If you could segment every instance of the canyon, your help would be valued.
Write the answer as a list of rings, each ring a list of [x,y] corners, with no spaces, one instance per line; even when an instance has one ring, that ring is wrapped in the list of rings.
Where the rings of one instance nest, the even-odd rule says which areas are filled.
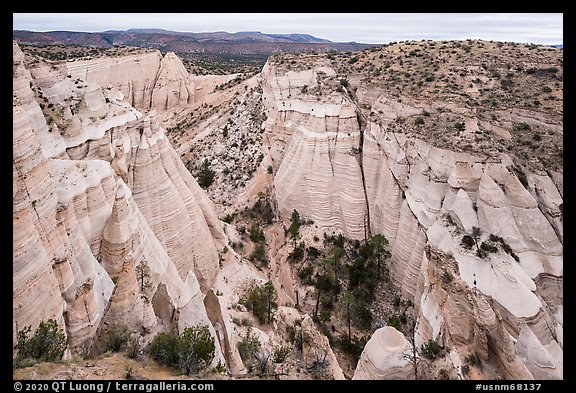
[[[108,334],[124,324],[139,337],[143,348],[160,332],[182,332],[188,326],[206,324],[216,344],[212,367],[223,363],[230,378],[252,376],[238,349],[238,343],[253,333],[268,353],[281,346],[296,345],[292,336],[298,331],[301,345],[276,370],[276,378],[373,379],[449,378],[454,379],[563,379],[563,62],[561,49],[472,40],[393,43],[356,52],[271,55],[260,72],[252,74],[190,75],[177,55],[150,49],[110,56],[52,61],[24,52],[13,42],[13,346],[21,329],[54,318],[67,336],[69,357],[98,351]],[[301,266],[290,259],[297,246],[288,229],[295,210],[303,220],[297,240],[321,250],[328,237],[342,235],[347,241],[344,251],[348,259],[354,248],[381,233],[387,240],[389,257],[384,261],[388,274],[370,308],[376,319],[368,329],[354,328],[367,338],[355,363],[332,340],[345,335],[345,320],[335,313],[325,322],[316,319],[320,294],[298,274],[307,266],[322,270],[322,261],[308,258]],[[241,302],[246,291],[271,280],[280,303],[270,324],[259,322]],[[262,221],[266,264],[257,264],[251,256],[259,244],[246,236],[261,206],[270,206]],[[390,326],[391,303],[404,304],[408,323]],[[196,175],[206,159],[214,173],[213,183],[201,188]],[[432,342],[443,348],[443,356],[426,357],[422,350]],[[393,294],[398,301],[385,300],[384,293]]]

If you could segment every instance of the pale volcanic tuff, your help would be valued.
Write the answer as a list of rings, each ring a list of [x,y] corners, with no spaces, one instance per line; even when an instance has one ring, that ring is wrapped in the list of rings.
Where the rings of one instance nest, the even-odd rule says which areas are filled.
[[[212,205],[175,153],[154,118],[154,111],[145,116],[125,102],[122,91],[101,88],[92,81],[73,82],[65,65],[26,64],[22,52],[14,44],[14,121],[13,266],[14,272],[13,327],[15,344],[17,331],[28,325],[35,329],[40,321],[55,318],[67,334],[71,353],[76,354],[97,343],[96,339],[122,323],[142,334],[145,344],[158,332],[205,323],[215,337],[216,331],[204,304],[204,296],[218,279],[219,265],[218,250],[226,241],[222,228],[212,209]],[[230,365],[235,372],[243,372],[230,329],[223,330],[218,323],[219,337],[214,363],[232,361]],[[44,116],[35,96],[40,91],[56,113],[48,112]],[[224,304],[214,303],[210,310],[222,318],[229,318]],[[237,265],[238,259],[230,252],[226,264]],[[248,268],[242,277],[253,279],[258,274]],[[142,285],[141,270],[146,269],[146,285]],[[221,352],[226,341],[226,358]]]
[[[353,73],[336,89],[343,76],[327,57],[308,55],[298,59],[305,67],[271,59],[259,74],[244,83],[262,87],[258,98],[266,115],[260,149],[265,157],[238,200],[249,197],[269,181],[282,219],[287,223],[294,208],[321,230],[338,230],[351,239],[363,239],[367,232],[384,234],[391,244],[390,279],[415,306],[417,320],[415,342],[418,347],[432,338],[450,349],[449,366],[460,371],[468,355],[475,352],[483,363],[491,363],[508,379],[563,378],[563,203],[561,170],[544,171],[523,163],[504,151],[491,155],[456,148],[402,126],[423,112],[434,112],[433,102],[406,92],[400,99],[387,88],[373,84],[369,88]],[[67,331],[73,351],[97,334],[101,322],[128,313],[131,326],[144,328],[149,333],[205,321],[219,335],[219,354],[236,372],[244,369],[234,344],[246,331],[231,327],[232,310],[227,309],[251,280],[262,283],[266,278],[231,250],[223,256],[220,251],[236,233],[217,219],[212,203],[182,163],[159,123],[174,110],[184,111],[194,100],[195,83],[174,54],[153,53],[46,65],[26,65],[17,44],[14,48],[14,247],[14,332],[28,324],[37,325],[40,320],[54,316]],[[354,379],[410,378],[409,364],[401,360],[408,341],[389,327],[375,331],[359,361]],[[521,120],[557,133],[562,127],[550,113],[536,114],[521,109],[499,114],[498,121],[482,119],[462,101],[445,99],[443,117],[464,116],[462,138],[470,138],[481,128],[491,130],[505,140],[514,134],[506,122]],[[505,252],[503,246],[481,258],[461,245],[463,235],[472,233],[474,227],[479,228],[478,245],[497,235],[514,253]],[[150,266],[152,287],[143,291],[135,280],[136,268],[145,261]],[[39,90],[55,105],[53,112],[41,111]],[[255,327],[254,331],[267,342],[271,336]],[[341,372],[335,363],[330,376],[340,378]],[[267,164],[273,169],[273,176],[263,176]],[[44,114],[55,114],[49,127]],[[483,74],[477,79],[489,83],[491,78]],[[37,300],[40,293],[45,300],[41,308]],[[313,339],[321,347],[324,340]]]
[[[460,353],[473,349],[487,362],[489,350],[502,354],[497,361],[509,378],[523,378],[531,374],[558,378],[562,373],[562,360],[557,355],[562,352],[562,306],[542,281],[561,286],[563,274],[562,219],[562,197],[555,178],[558,174],[522,169],[527,178],[527,187],[523,186],[513,168],[517,163],[505,153],[493,159],[433,146],[430,142],[399,132],[386,132],[385,123],[422,112],[421,102],[406,96],[398,107],[385,89],[364,89],[360,83],[354,95],[339,94],[317,95],[321,85],[330,83],[330,76],[337,74],[321,56],[309,59],[308,70],[293,71],[284,64],[269,61],[263,71],[263,102],[268,116],[265,123],[271,138],[277,138],[282,153],[272,161],[280,163],[274,181],[279,210],[287,220],[294,207],[321,228],[339,228],[347,237],[363,239],[368,213],[371,232],[384,234],[390,241],[392,256],[390,264],[392,281],[415,303],[418,316],[416,343],[418,347],[429,339],[440,340]],[[492,234],[501,237],[514,251],[520,262],[502,250],[483,259],[459,245],[463,234],[472,232],[472,227],[481,228],[479,244]],[[436,259],[435,252],[445,253],[455,260],[461,285],[457,293],[449,294],[437,283],[443,269]],[[545,365],[524,357],[522,349],[535,344],[547,360]],[[472,315],[485,308],[483,315],[496,313],[499,317],[487,320]],[[523,328],[534,333],[514,339]],[[456,310],[469,307],[469,313]],[[468,333],[461,326],[468,326]]]

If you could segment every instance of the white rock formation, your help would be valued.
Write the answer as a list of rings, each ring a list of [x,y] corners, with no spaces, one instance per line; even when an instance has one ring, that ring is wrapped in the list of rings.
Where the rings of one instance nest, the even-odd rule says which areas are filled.
[[[450,355],[454,366],[462,366],[464,357],[473,351],[499,369],[507,379],[563,378],[563,342],[563,173],[533,173],[505,154],[488,159],[472,154],[452,151],[389,128],[395,122],[434,108],[431,103],[408,97],[398,98],[379,88],[345,88],[325,94],[316,94],[339,77],[326,58],[302,71],[283,70],[271,60],[262,70],[262,103],[265,113],[263,148],[269,147],[264,162],[274,167],[274,191],[282,218],[287,221],[294,209],[321,228],[361,240],[368,233],[383,233],[389,241],[392,254],[389,264],[391,281],[415,304],[417,319],[416,346],[432,338],[454,348]],[[175,55],[152,52],[140,55],[25,66],[23,53],[14,44],[13,65],[13,284],[13,332],[53,317],[66,329],[73,352],[129,314],[132,327],[151,333],[207,322],[231,370],[243,370],[234,347],[234,336],[225,307],[235,302],[247,282],[266,280],[231,250],[221,260],[218,254],[227,240],[211,203],[184,166],[155,119],[155,108],[159,114],[185,106],[193,100],[194,84]],[[366,348],[359,378],[403,375],[393,367],[396,341],[377,334]],[[461,245],[462,236],[479,227],[478,245],[485,241],[498,249],[482,258]],[[467,133],[481,125],[471,110],[447,101],[444,109],[465,117]],[[505,115],[512,120],[525,120],[530,114],[515,110]],[[310,330],[315,344],[327,345]],[[506,129],[496,130],[501,136],[508,137]]]
[[[97,82],[127,87],[132,102],[148,109],[151,103],[174,105],[191,100],[190,88],[181,64],[173,55],[167,55],[160,63],[159,54],[127,59],[82,61],[67,70],[73,63],[49,65],[41,61],[28,69],[21,50],[14,43],[13,133],[13,343],[18,331],[29,325],[35,330],[41,320],[56,319],[67,335],[71,353],[78,353],[95,344],[117,327],[124,325],[148,341],[159,331],[180,332],[188,326],[205,323],[216,339],[218,335],[212,321],[228,323],[229,318],[218,302],[210,306],[210,317],[204,304],[205,294],[216,282],[219,265],[218,251],[227,241],[211,203],[179,159],[154,119],[154,110],[145,116],[121,100],[124,95],[114,90],[102,89]],[[237,353],[224,354],[220,347],[221,340],[216,340],[215,364],[220,360],[236,368]],[[142,61],[146,66],[141,73],[134,73],[132,67]],[[50,105],[38,105],[40,97]],[[135,79],[124,79],[130,73]],[[66,78],[68,71],[75,76]]]
[[[289,72],[285,75],[277,74],[274,68],[268,65],[261,71],[264,78],[263,95],[267,117],[265,125],[272,133],[279,132],[274,138],[281,139],[285,145],[280,166],[274,179],[278,206],[283,217],[288,219],[294,209],[302,212],[320,226],[341,228],[348,236],[359,238],[364,235],[365,201],[362,187],[358,187],[358,180],[362,178],[357,156],[360,133],[354,106],[340,95],[332,95],[319,102],[315,97],[298,96],[303,86],[314,87],[316,78],[316,71]],[[296,94],[297,98],[289,98]]]
[[[378,380],[405,380],[414,378],[414,372],[412,364],[409,357],[412,355],[412,349],[410,344],[405,338],[403,334],[394,328],[389,326],[385,326],[376,330],[368,341],[360,357],[354,373],[353,380],[373,379]]]
[[[163,57],[159,51],[155,50],[147,53],[111,58],[106,57],[86,60],[75,60],[66,63],[67,70],[73,80],[79,79],[83,81],[92,82],[104,88],[111,88],[121,91],[129,104],[140,110],[155,108],[163,111],[176,108],[188,104],[193,101],[194,84],[179,58],[172,52],[166,53]]]
[[[499,348],[512,348],[524,323],[535,334],[544,350],[552,356],[562,352],[562,282],[563,278],[562,207],[561,174],[531,173],[527,168],[520,168],[505,154],[490,162],[473,154],[451,151],[399,132],[386,131],[386,126],[397,119],[421,113],[428,104],[408,97],[399,103],[384,90],[359,88],[355,94],[314,95],[303,92],[303,85],[309,90],[322,84],[318,71],[324,60],[318,60],[308,71],[284,71],[271,60],[263,69],[263,102],[268,117],[264,124],[271,146],[270,150],[273,160],[280,163],[274,182],[278,207],[286,221],[293,209],[327,231],[341,232],[348,237],[363,239],[365,222],[372,234],[381,233],[389,240],[392,256],[389,263],[392,282],[417,305],[418,319],[417,346],[429,339],[456,340],[462,348],[473,347],[484,354],[493,349],[499,354],[492,360],[504,370],[507,378],[521,378],[531,375],[523,361]],[[440,277],[445,269],[431,257],[431,251],[453,255],[462,299],[474,295],[475,301],[466,300],[471,310],[486,306],[486,313],[498,315],[497,322],[461,321],[451,325],[446,294],[433,284],[432,277]],[[460,245],[463,233],[471,234],[475,226],[482,232],[477,244],[490,241],[490,234],[503,239],[494,244],[498,251],[481,258]],[[479,333],[462,340],[455,338],[460,325]],[[468,109],[449,104],[450,111],[472,117]],[[522,184],[517,174],[518,169],[526,174],[527,184]],[[554,379],[558,368],[547,376]]]
[[[302,350],[305,364],[308,369],[320,368],[320,370],[326,369],[326,374],[329,378],[337,380],[342,380],[346,379],[328,342],[328,338],[319,331],[316,327],[310,316],[306,315],[301,322],[302,342]]]

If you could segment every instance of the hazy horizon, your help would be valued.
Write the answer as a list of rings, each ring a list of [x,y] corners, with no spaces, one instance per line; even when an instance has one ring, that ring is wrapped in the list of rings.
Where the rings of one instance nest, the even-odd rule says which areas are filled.
[[[306,34],[336,42],[353,42],[375,44],[381,44],[393,41],[420,40],[452,40],[477,39],[551,45],[563,44],[563,13],[552,13],[530,14],[525,13],[503,14],[494,13],[408,14],[403,13],[389,14],[334,13],[318,14],[305,13],[299,14],[264,13],[220,14],[130,14],[126,13],[108,14],[84,14],[62,13],[57,14],[13,13],[13,30],[25,30],[42,32],[53,31],[102,32],[109,30],[148,29],[161,29],[180,32],[202,33],[207,32],[260,32],[266,34]]]

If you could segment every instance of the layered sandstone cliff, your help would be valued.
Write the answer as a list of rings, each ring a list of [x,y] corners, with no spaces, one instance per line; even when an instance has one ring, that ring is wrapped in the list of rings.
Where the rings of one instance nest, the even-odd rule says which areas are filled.
[[[168,52],[163,57],[159,51],[150,51],[146,53],[112,58],[107,57],[101,58],[72,60],[66,64],[66,69],[73,80],[80,80],[94,83],[104,88],[116,89],[122,92],[130,105],[140,110],[153,108],[164,111],[169,109],[173,111],[193,102],[194,88],[193,82],[181,61],[173,52]]]
[[[31,61],[14,45],[13,70],[14,81],[13,100],[13,285],[13,343],[17,332],[28,325],[34,330],[41,321],[53,318],[64,328],[72,354],[84,352],[123,324],[147,342],[159,331],[180,332],[189,325],[206,324],[217,339],[215,363],[221,361],[236,373],[242,370],[230,332],[222,332],[221,325],[230,323],[226,312],[218,302],[205,306],[206,295],[216,283],[221,263],[218,251],[227,241],[212,204],[182,163],[155,119],[153,111],[145,116],[126,103],[121,92],[114,89],[102,89],[96,82],[67,78],[67,64]],[[158,71],[163,84],[142,92],[159,98],[173,81],[185,84],[186,80],[161,65]],[[85,68],[111,75],[118,71],[110,66],[106,72],[102,64],[85,62]],[[228,258],[226,264],[237,264],[236,258]],[[255,274],[249,270],[244,277]],[[171,56],[164,57],[169,64]]]
[[[506,378],[542,377],[559,378],[562,373],[562,306],[563,257],[562,234],[562,192],[557,185],[561,172],[531,170],[504,153],[494,156],[444,148],[389,126],[428,108],[416,98],[404,97],[401,104],[394,104],[394,97],[385,89],[342,86],[329,94],[323,94],[323,87],[342,79],[324,58],[310,59],[308,70],[295,71],[270,61],[262,72],[264,88],[263,99],[268,118],[264,123],[273,147],[269,153],[279,165],[274,183],[279,210],[287,219],[294,208],[322,229],[340,231],[348,237],[361,239],[368,233],[383,233],[389,241],[392,254],[390,262],[391,279],[416,306],[418,317],[416,340],[418,346],[430,339],[455,345],[461,359],[472,349],[482,354],[483,360],[494,362]],[[438,253],[449,255],[455,260],[454,272],[461,284],[457,291],[440,289],[439,281],[446,268],[434,257]],[[462,236],[473,233],[473,228],[479,229],[478,246],[483,242],[494,245],[497,251],[478,256],[475,248],[468,250],[461,245]],[[525,339],[533,343],[536,337],[541,355],[554,361],[544,366],[525,356]],[[467,109],[454,107],[454,113],[469,114]]]
[[[301,94],[302,88],[313,89],[318,85],[317,74],[314,70],[280,73],[267,63],[262,72],[263,81],[263,100],[268,117],[264,125],[269,130],[275,150],[270,152],[275,162],[280,162],[274,180],[279,208],[283,217],[288,218],[294,209],[305,212],[306,216],[323,227],[339,227],[348,236],[358,238],[363,236],[363,224],[366,219],[365,198],[363,188],[357,187],[362,178],[361,169],[356,158],[360,137],[360,129],[354,104],[339,94],[332,94],[319,101],[314,96]]]
[[[262,108],[265,114],[257,146],[245,151],[235,167],[262,153],[251,173],[233,179],[254,194],[270,185],[281,217],[287,223],[294,208],[321,232],[340,233],[359,240],[381,232],[388,239],[392,256],[387,262],[392,284],[414,304],[416,323],[415,344],[419,347],[430,339],[450,349],[446,359],[461,379],[468,354],[473,353],[488,367],[489,376],[510,379],[559,379],[563,377],[563,168],[544,168],[539,160],[521,159],[525,148],[511,143],[520,131],[532,128],[553,139],[562,133],[562,123],[555,114],[497,107],[489,118],[457,95],[418,95],[381,83],[372,83],[356,69],[344,74],[329,57],[311,55],[293,63],[270,59],[259,76],[246,82],[246,93],[233,115],[238,124],[229,140],[241,135],[246,108]],[[251,282],[263,283],[268,277],[227,247],[231,226],[225,232],[208,197],[188,172],[160,125],[162,113],[185,108],[193,99],[194,84],[175,55],[150,52],[144,55],[54,63],[27,61],[16,45],[14,49],[13,137],[14,331],[53,317],[66,329],[73,352],[105,334],[122,319],[149,339],[157,331],[178,330],[197,323],[208,324],[219,345],[217,359],[223,358],[231,372],[246,372],[235,345],[243,335],[231,323],[231,309]],[[411,378],[413,370],[406,359],[411,345],[399,332],[389,327],[375,330],[358,363],[354,379]],[[313,358],[321,352],[329,356],[333,378],[344,377],[325,339],[306,318],[308,341],[303,351]],[[462,66],[465,83],[484,83],[492,88],[497,80],[482,67]],[[275,333],[254,329],[267,341],[283,343]],[[465,92],[471,100],[482,92],[467,85]],[[188,143],[200,143],[204,134],[200,132]],[[216,145],[215,156],[221,157],[226,149]],[[465,235],[473,237],[475,244],[466,246]],[[262,92],[247,90],[258,83]],[[257,129],[256,119],[248,127]]]

